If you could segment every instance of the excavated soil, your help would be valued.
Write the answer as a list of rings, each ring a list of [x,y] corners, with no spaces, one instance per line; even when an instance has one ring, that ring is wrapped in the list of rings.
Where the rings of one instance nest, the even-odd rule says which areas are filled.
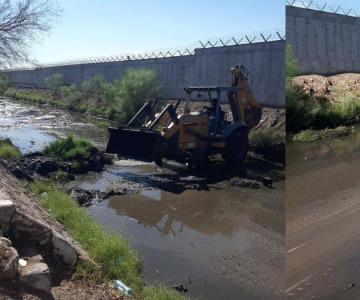
[[[360,74],[352,73],[346,73],[327,77],[315,74],[298,76],[293,78],[293,84],[303,90],[307,93],[312,94],[316,100],[323,100],[334,101],[339,94],[343,94],[345,92],[349,92],[355,95],[360,97]]]

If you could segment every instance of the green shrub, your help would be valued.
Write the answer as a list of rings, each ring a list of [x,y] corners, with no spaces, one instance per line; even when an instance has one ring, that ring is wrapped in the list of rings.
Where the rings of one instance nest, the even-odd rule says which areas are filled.
[[[0,74],[0,95],[3,95],[6,90],[7,90],[9,86],[9,82],[8,78],[5,74],[1,73]]]
[[[77,111],[79,110],[79,106],[82,100],[82,97],[80,92],[75,85],[70,85],[72,86],[62,86],[60,89],[60,96],[64,105],[65,108],[72,111]]]
[[[119,111],[119,120],[121,123],[125,123],[129,121],[133,116],[142,106],[147,100],[158,97],[159,95],[161,86],[157,76],[156,72],[149,70],[133,70],[129,69],[125,74],[121,80],[115,83],[116,94],[120,108]]]
[[[3,159],[9,160],[20,159],[21,157],[21,153],[18,148],[15,147],[9,139],[3,139],[5,140],[0,140],[0,158]]]
[[[60,94],[61,87],[64,85],[64,80],[62,75],[60,74],[55,74],[51,76],[46,78],[45,81],[46,84],[49,90],[50,89],[52,91],[53,95],[58,97]]]
[[[360,116],[360,101],[359,97],[350,92],[337,92],[335,96],[335,101],[332,105],[332,111],[333,111],[338,115],[347,120],[351,119],[355,119],[355,118]]]
[[[102,75],[95,75],[90,79],[81,83],[81,92],[83,97],[85,98],[89,98],[94,99],[98,101],[101,100],[108,89],[111,89],[111,86]]]
[[[285,74],[286,78],[291,78],[297,75],[299,71],[299,66],[297,58],[295,56],[293,49],[291,45],[287,44],[285,51]]]

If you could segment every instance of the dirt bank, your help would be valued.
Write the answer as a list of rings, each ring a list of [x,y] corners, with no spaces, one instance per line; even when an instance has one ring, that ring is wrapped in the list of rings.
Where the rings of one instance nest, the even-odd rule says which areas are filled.
[[[1,281],[0,294],[0,299],[19,299],[24,297],[30,299],[117,299],[111,288],[106,285],[91,288],[85,281],[72,280],[72,273],[79,260],[89,260],[86,253],[64,230],[63,226],[49,215],[48,211],[44,209],[38,199],[29,194],[21,182],[11,175],[4,168],[0,166],[0,190],[1,232],[1,240],[5,241],[4,237],[11,241],[11,249],[15,248],[19,256],[15,261],[16,275]],[[14,207],[11,218],[4,222],[5,203],[13,203]],[[25,270],[32,265],[36,269],[42,267],[42,274],[29,275],[33,270]],[[20,265],[17,259],[23,258],[27,263],[27,267]],[[37,285],[38,289],[29,288]]]
[[[293,78],[293,84],[308,93],[313,95],[314,99],[321,101],[325,100],[330,101],[336,100],[337,96],[345,92],[349,92],[357,96],[360,96],[360,74],[354,73],[346,73],[327,77],[315,74],[298,76]]]

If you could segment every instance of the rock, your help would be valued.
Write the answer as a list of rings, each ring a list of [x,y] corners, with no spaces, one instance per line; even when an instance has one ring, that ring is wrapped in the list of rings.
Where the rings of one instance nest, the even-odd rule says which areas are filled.
[[[28,287],[42,291],[46,293],[50,293],[51,289],[51,278],[50,271],[47,264],[43,260],[40,254],[36,256],[32,257],[27,261],[27,265],[23,267],[19,267],[20,271],[20,283]]]
[[[76,200],[77,203],[82,206],[84,205],[91,204],[96,196],[93,191],[90,191],[82,189],[77,187],[74,187],[70,189],[69,188],[68,192],[71,197]]]
[[[60,257],[61,261],[66,264],[70,266],[74,266],[77,262],[78,258],[78,252],[76,247],[77,247],[71,240],[66,238],[62,235],[57,232],[53,231],[52,241],[54,254]]]
[[[16,249],[12,247],[11,241],[3,237],[0,237],[0,280],[10,280],[14,278],[17,272],[18,266],[18,253]]]
[[[0,224],[4,224],[9,223],[16,209],[15,204],[10,200],[0,200]]]
[[[55,159],[43,156],[35,156],[31,157],[27,157],[23,162],[23,166],[24,166],[28,169],[37,173],[43,176],[47,176],[49,173],[58,171],[60,167],[59,168],[59,163]]]
[[[111,158],[103,153],[105,152],[100,151],[96,148],[95,147],[91,147],[89,150],[90,152],[90,156],[88,168],[90,172],[91,171],[100,172],[104,167],[107,164],[111,164],[112,162]]]
[[[6,164],[3,163],[4,165],[16,178],[20,179],[33,180],[31,174],[20,166],[19,166],[17,162],[6,162]]]
[[[70,170],[70,163],[66,162],[59,161],[54,158],[36,154],[26,156],[20,161],[18,163],[21,168],[29,173],[36,173],[42,176],[49,176],[49,174],[56,172],[61,170],[66,172]]]
[[[19,234],[21,239],[27,240],[44,241],[49,241],[52,236],[52,230],[44,223],[26,214],[17,209],[11,221],[11,223],[16,229]]]
[[[185,293],[189,290],[182,285],[184,284],[180,284],[180,285],[173,286],[173,290],[174,289],[179,292],[181,293]]]
[[[111,190],[106,192],[102,192],[98,190],[86,190],[76,187],[74,187],[67,190],[67,191],[72,198],[76,200],[77,203],[81,206],[88,206],[94,203],[96,203],[104,200],[110,197],[117,195],[123,195],[129,192],[125,189],[117,190],[119,191]]]

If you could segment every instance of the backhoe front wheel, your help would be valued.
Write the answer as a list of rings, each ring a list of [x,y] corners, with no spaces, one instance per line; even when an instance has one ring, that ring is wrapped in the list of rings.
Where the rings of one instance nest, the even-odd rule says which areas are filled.
[[[225,149],[222,155],[223,159],[228,163],[235,164],[241,164],[245,160],[247,153],[249,145],[248,136],[249,131],[246,127],[237,129],[228,136],[226,140]]]

